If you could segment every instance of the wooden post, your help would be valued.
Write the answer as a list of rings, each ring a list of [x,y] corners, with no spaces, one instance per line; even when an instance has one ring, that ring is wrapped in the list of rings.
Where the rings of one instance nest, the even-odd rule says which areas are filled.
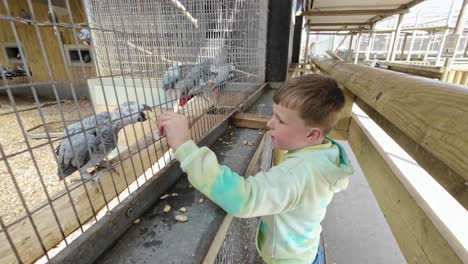
[[[348,46],[347,55],[346,61],[349,62],[351,62],[352,56],[352,47],[354,34],[352,34],[350,38]]]
[[[447,58],[445,62],[445,69],[441,80],[445,80],[452,67],[454,59],[455,59],[457,48],[460,41],[461,36],[463,32],[464,26],[464,24],[468,15],[468,0],[464,0],[462,6],[462,8],[458,17],[454,34],[458,34],[460,36],[455,47],[455,50],[453,55],[451,58]]]
[[[362,33],[359,33],[357,38],[355,48],[356,46],[356,56],[355,54],[354,64],[357,64],[359,57],[359,52],[361,39]]]
[[[455,0],[452,0],[451,7],[447,18],[446,23],[447,28],[444,31],[440,45],[435,62],[435,65],[438,66],[442,64],[441,61],[441,56],[443,47],[445,43],[446,37],[448,34],[450,29],[448,28],[450,24],[450,19],[454,9],[454,4]]]
[[[368,60],[370,56],[370,52],[372,51],[373,42],[374,42],[375,35],[374,34],[375,24],[376,23],[372,24],[370,33],[369,38],[369,42],[366,51],[365,60]]]
[[[397,49],[399,37],[401,31],[401,27],[404,16],[404,14],[399,14],[398,19],[397,25],[393,41],[390,56],[390,61],[394,61]]]

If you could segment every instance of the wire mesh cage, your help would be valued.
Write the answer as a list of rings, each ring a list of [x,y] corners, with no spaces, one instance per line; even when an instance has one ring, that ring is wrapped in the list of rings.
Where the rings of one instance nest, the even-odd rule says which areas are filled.
[[[267,1],[255,0],[158,0],[30,0],[24,1],[2,0],[0,4],[0,64],[0,119],[5,125],[0,130],[0,226],[0,263],[26,263],[46,261],[83,232],[110,210],[157,173],[171,160],[165,138],[159,136],[155,124],[158,115],[165,111],[176,111],[189,117],[193,139],[199,139],[221,122],[253,92],[263,83],[265,66]]]

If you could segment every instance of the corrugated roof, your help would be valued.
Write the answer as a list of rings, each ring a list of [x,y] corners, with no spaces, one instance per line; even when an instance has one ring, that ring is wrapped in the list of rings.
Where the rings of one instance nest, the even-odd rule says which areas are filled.
[[[365,29],[370,29],[371,25],[376,22],[395,14],[408,12],[408,9],[424,1],[425,0],[388,0],[384,1],[366,0],[306,0],[304,6],[304,10],[298,14],[305,16],[307,21],[306,25],[313,31],[322,31],[326,30],[331,31],[347,30],[352,31],[357,31]]]

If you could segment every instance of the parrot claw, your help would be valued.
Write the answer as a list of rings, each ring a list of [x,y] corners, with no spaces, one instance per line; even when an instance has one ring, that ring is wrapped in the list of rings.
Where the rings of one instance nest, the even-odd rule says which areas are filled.
[[[102,161],[96,166],[98,169],[101,168],[105,169],[110,170],[115,173],[119,176],[120,176],[120,174],[112,165],[109,161],[104,160]]]

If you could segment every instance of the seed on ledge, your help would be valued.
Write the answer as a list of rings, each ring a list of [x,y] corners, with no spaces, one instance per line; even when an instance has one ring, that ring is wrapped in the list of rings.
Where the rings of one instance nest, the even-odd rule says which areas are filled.
[[[176,215],[175,217],[175,221],[176,220],[180,222],[184,222],[188,221],[188,220],[187,216],[183,215]]]

